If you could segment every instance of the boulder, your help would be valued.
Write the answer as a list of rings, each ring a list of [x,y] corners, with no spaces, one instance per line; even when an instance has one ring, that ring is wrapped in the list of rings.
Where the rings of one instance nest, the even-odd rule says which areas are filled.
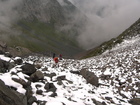
[[[20,65],[24,62],[23,61],[20,57],[16,57],[14,61],[16,63],[14,64]]]
[[[9,70],[11,66],[9,62],[3,61],[5,60],[0,59],[0,73],[5,73]]]
[[[140,98],[134,98],[130,100],[130,103],[133,105],[140,105]]]
[[[81,75],[86,79],[87,83],[89,83],[95,86],[98,86],[99,84],[98,78],[94,73],[87,70],[88,69],[83,69],[80,71],[80,75]]]
[[[43,91],[42,90],[38,90],[37,89],[36,94],[42,95]]]
[[[16,94],[14,90],[14,93],[13,90],[12,90],[5,85],[3,81],[0,80],[0,105],[27,105],[27,101],[24,95],[23,95],[19,93],[18,94],[17,96],[17,92]]]
[[[60,76],[58,76],[57,79],[58,81],[65,80],[66,80],[66,76],[64,75]]]
[[[53,83],[46,83],[44,88],[48,91],[56,92],[56,88]]]
[[[37,102],[37,100],[35,96],[31,96],[33,97],[30,97],[28,101],[28,105],[33,105],[34,102]]]
[[[44,75],[41,71],[37,71],[30,76],[31,81],[36,82],[40,80],[43,80],[44,79]]]
[[[21,67],[22,71],[25,75],[26,74],[30,76],[32,74],[36,72],[36,69],[34,65],[27,63],[26,63],[22,66]]]

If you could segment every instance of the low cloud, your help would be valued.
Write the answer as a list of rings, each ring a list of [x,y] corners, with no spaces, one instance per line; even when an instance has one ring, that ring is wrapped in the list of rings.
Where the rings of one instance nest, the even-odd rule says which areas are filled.
[[[87,49],[92,48],[102,43],[103,42],[108,40],[117,36],[121,33],[136,21],[140,16],[139,9],[140,11],[140,0],[68,0],[70,1],[77,7],[78,7],[80,11],[81,11],[88,17],[90,22],[86,24],[86,30],[83,30],[82,29],[81,34],[78,38],[79,43],[84,47]],[[16,10],[16,7],[24,0],[0,0],[0,29],[9,29],[11,23],[14,23],[19,17],[17,16],[19,16]],[[64,0],[57,0],[62,4],[60,5],[64,5],[66,4],[62,1]],[[45,2],[48,0],[44,0],[41,2]],[[64,28],[68,28],[70,27],[66,27]]]
[[[68,0],[70,1],[75,5],[88,17],[91,22],[88,23],[85,31],[84,29],[78,39],[81,45],[88,49],[88,48],[92,48],[102,43],[103,42],[115,37],[116,37],[120,34],[137,20],[140,18],[140,12],[139,14],[140,6],[140,0]]]
[[[20,5],[18,4],[21,3],[21,0],[0,0],[0,29],[9,29],[11,23],[12,23],[18,19],[17,15],[18,16],[17,14],[16,7],[16,6]]]

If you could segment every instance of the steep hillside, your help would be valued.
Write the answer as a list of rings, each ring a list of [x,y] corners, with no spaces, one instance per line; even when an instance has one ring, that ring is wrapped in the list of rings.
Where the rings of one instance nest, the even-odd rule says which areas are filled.
[[[4,54],[0,54],[0,82],[1,86],[0,91],[0,101],[2,105],[10,105],[13,103],[24,103],[24,105],[139,105],[140,101],[140,74],[139,76],[140,68],[140,39],[139,35],[131,38],[127,40],[125,40],[121,43],[117,45],[112,49],[105,52],[99,56],[94,57],[82,60],[66,59],[60,60],[58,64],[54,64],[54,62],[52,58],[44,56],[30,56],[26,58],[22,59],[19,57],[10,58],[5,56]],[[12,101],[16,99],[10,96],[20,97],[18,101]],[[4,94],[5,98],[2,98]]]
[[[82,53],[83,54],[79,54],[79,58],[86,58],[102,54],[104,52],[107,50],[111,49],[116,45],[120,43],[125,39],[128,39],[134,37],[138,35],[140,37],[139,33],[140,35],[140,19],[138,19],[134,24],[127,29],[121,34],[117,37],[110,40],[101,44],[101,45],[87,51]]]
[[[83,28],[86,21],[86,18],[73,4],[66,0],[62,1],[66,4],[64,5],[60,4],[57,0],[45,0],[47,1],[41,0],[23,0],[23,2],[19,5],[15,7],[18,13],[19,17],[17,21],[10,27],[10,30],[3,30],[0,32],[1,38],[1,40],[5,41],[11,46],[20,46],[25,47],[29,49],[34,52],[52,52],[61,53],[68,56],[72,56],[84,50],[80,46],[76,40],[76,39],[79,34],[79,30]],[[81,18],[80,18],[74,15],[78,13],[79,13]],[[6,34],[8,36],[5,38]],[[77,20],[79,21],[74,21]]]

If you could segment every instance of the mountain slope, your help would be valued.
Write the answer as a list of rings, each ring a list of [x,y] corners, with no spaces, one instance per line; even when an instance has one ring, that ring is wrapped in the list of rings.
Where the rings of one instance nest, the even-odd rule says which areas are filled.
[[[52,52],[61,53],[68,56],[72,56],[84,50],[79,46],[79,45],[76,39],[79,34],[79,30],[83,28],[86,21],[86,17],[71,3],[66,0],[64,0],[65,4],[65,6],[60,4],[57,0],[45,0],[47,1],[41,0],[37,0],[39,1],[33,0],[23,0],[23,2],[19,5],[15,7],[19,15],[19,18],[15,24],[12,24],[11,31],[1,31],[1,36],[8,35],[7,39],[5,37],[0,40],[4,40],[11,46],[22,46],[27,48],[34,52]],[[83,17],[83,18],[78,19],[79,17],[75,17],[75,12],[81,14],[80,17]],[[78,22],[74,20],[79,20]]]
[[[8,62],[15,63],[17,64],[13,67],[8,69],[9,71],[5,73],[0,73],[0,79],[7,85],[13,89],[24,95],[27,97],[26,104],[28,101],[28,105],[39,105],[37,104],[52,105],[56,104],[61,105],[120,105],[134,105],[140,102],[140,80],[139,76],[140,60],[139,51],[140,53],[140,38],[138,34],[137,37],[134,37],[128,40],[125,40],[121,43],[113,48],[98,56],[87,59],[81,60],[68,59],[64,59],[59,62],[56,67],[52,59],[52,58],[41,56],[43,57],[34,56],[30,56],[23,59],[23,62],[21,62],[21,58],[17,57],[12,59],[3,55],[0,55],[0,58]],[[97,76],[99,80],[98,82],[98,86],[91,85],[80,73],[83,69],[89,71],[93,73]],[[32,68],[34,71],[34,67],[36,67],[36,73],[32,72]],[[26,72],[25,65],[29,68]],[[28,75],[30,69],[31,74]],[[93,79],[90,76],[89,79]]]
[[[110,40],[101,44],[101,45],[87,51],[82,53],[82,54],[79,55],[79,58],[86,58],[102,54],[104,52],[107,50],[111,49],[116,45],[120,43],[125,39],[128,39],[135,36],[140,34],[140,19],[138,19],[134,24],[127,29],[121,34],[117,37]]]

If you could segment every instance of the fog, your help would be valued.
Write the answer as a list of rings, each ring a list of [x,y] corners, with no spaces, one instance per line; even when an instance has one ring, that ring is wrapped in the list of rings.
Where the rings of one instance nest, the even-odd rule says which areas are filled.
[[[86,24],[86,29],[81,31],[81,33],[78,38],[80,45],[87,49],[92,48],[102,43],[103,42],[115,37],[116,37],[120,34],[137,20],[140,18],[140,11],[139,13],[140,7],[140,0],[68,0],[70,1],[84,14],[87,16],[90,22]],[[16,6],[20,6],[18,5],[24,0],[0,0],[0,29],[4,28],[5,29],[9,29],[11,23],[14,23],[19,18],[16,10]],[[62,2],[62,0],[59,0],[59,2]]]
[[[116,37],[120,34],[126,29],[130,26],[136,21],[140,18],[140,11],[139,13],[140,7],[140,0],[68,0],[70,1],[80,9],[83,13],[87,15],[87,16],[91,22],[87,24],[86,29],[85,31],[84,29],[78,39],[81,45],[88,49],[96,46],[102,43],[103,42],[115,37]]]
[[[18,19],[17,11],[16,10],[16,6],[20,5],[18,4],[21,3],[21,0],[0,0],[0,29],[9,29],[9,28],[11,24],[12,23]]]

